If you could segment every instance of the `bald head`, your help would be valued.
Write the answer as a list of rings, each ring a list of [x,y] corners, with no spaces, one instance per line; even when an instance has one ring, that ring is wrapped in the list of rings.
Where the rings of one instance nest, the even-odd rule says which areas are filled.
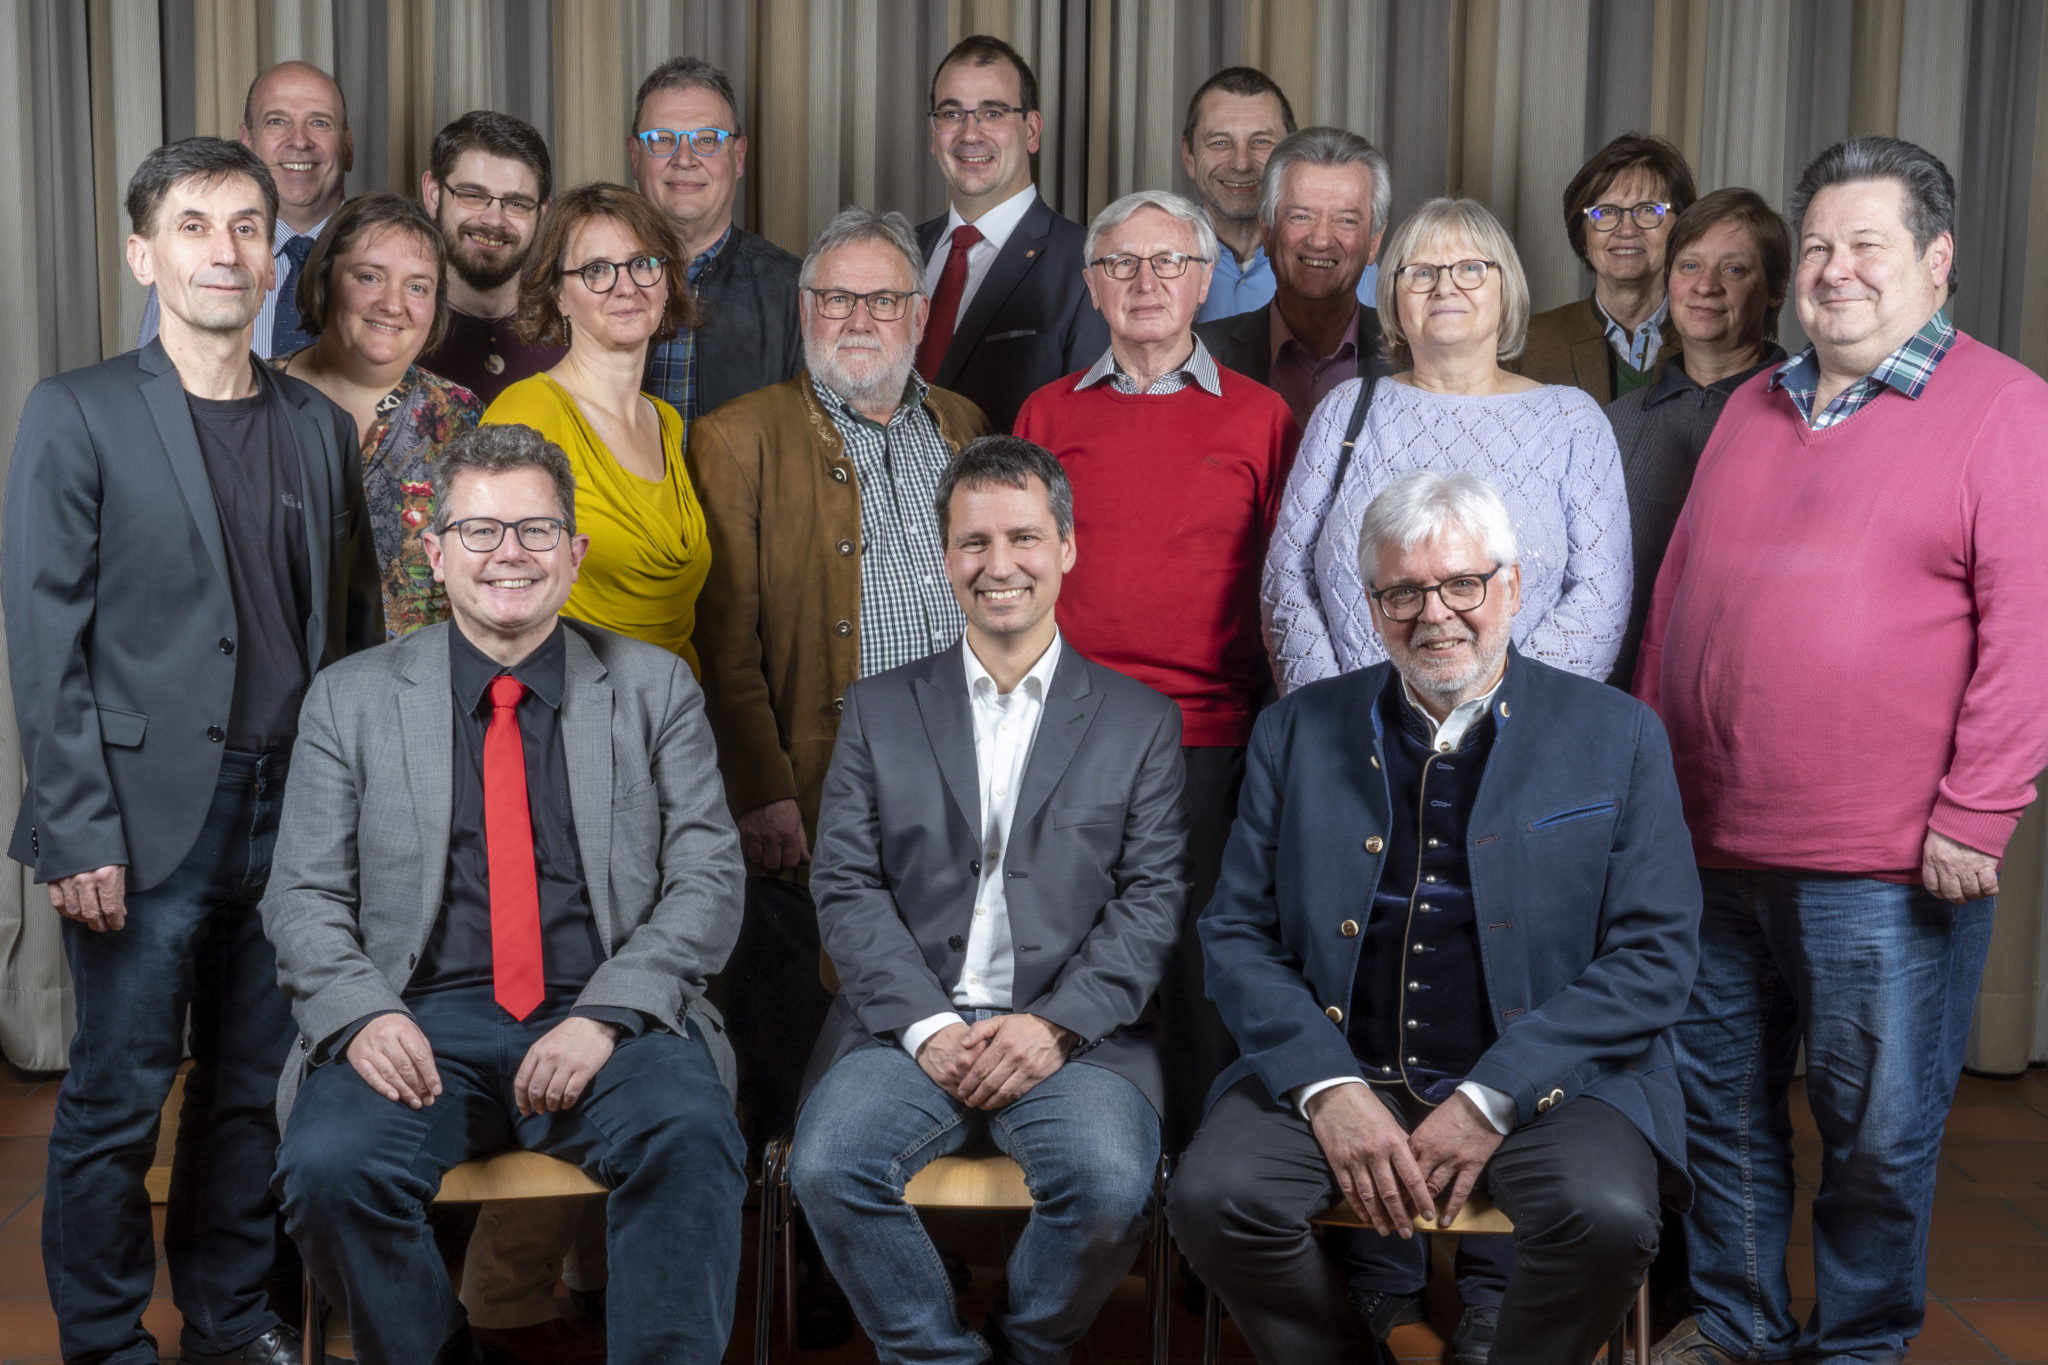
[[[249,87],[240,137],[270,169],[279,191],[280,215],[295,231],[308,232],[322,223],[342,201],[344,174],[352,167],[353,149],[342,91],[330,75],[311,64],[290,60],[262,72]]]

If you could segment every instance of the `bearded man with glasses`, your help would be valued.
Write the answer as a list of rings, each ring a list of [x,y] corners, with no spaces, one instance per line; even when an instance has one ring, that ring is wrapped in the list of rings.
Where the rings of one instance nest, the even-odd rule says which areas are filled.
[[[1658,1248],[1660,1202],[1686,1203],[1684,1110],[1667,1033],[1682,1009],[1696,963],[1701,895],[1664,731],[1652,712],[1602,685],[1517,652],[1509,625],[1523,604],[1521,558],[1507,501],[1478,474],[1414,471],[1394,481],[1366,510],[1356,552],[1388,661],[1301,688],[1261,714],[1251,740],[1242,804],[1217,890],[1199,924],[1210,990],[1244,1055],[1217,1083],[1208,1113],[1168,1192],[1173,1235],[1263,1362],[1371,1362],[1392,1323],[1418,1320],[1429,1261],[1418,1218],[1448,1224],[1477,1190],[1513,1219],[1515,1257],[1497,1308],[1467,1303],[1451,1343],[1457,1362],[1508,1359],[1564,1364],[1589,1361],[1620,1317]],[[1405,1263],[1409,1287],[1364,1293],[1313,1235],[1310,1219],[1343,1199],[1381,1234],[1380,1263]]]

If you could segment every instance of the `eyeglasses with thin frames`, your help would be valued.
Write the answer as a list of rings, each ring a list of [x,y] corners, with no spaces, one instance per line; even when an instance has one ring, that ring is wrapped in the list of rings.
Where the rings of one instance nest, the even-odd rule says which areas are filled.
[[[1109,278],[1120,281],[1128,281],[1137,277],[1141,262],[1148,264],[1155,278],[1163,280],[1177,278],[1185,274],[1191,264],[1207,262],[1207,258],[1186,253],[1170,252],[1144,257],[1125,254],[1104,256],[1088,263],[1092,267],[1100,267]]]
[[[821,317],[833,320],[843,320],[852,316],[856,304],[864,305],[872,319],[878,322],[892,322],[901,319],[909,311],[910,301],[918,296],[916,291],[877,290],[863,293],[841,290],[808,288],[807,292],[813,297],[815,309]]]
[[[587,289],[596,294],[608,294],[615,289],[620,271],[624,271],[634,284],[642,288],[652,288],[663,279],[665,258],[651,255],[640,255],[625,261],[596,260],[579,267],[565,269],[564,273],[580,277]]]
[[[1485,574],[1458,575],[1435,584],[1398,584],[1368,593],[1389,621],[1404,622],[1414,620],[1422,614],[1431,593],[1435,593],[1449,610],[1462,614],[1475,610],[1485,603],[1489,581],[1501,571],[1502,565],[1496,564],[1493,570]]]
[[[940,108],[928,111],[928,118],[941,130],[954,130],[966,127],[971,118],[983,126],[995,126],[1011,114],[1021,115],[1030,112],[1022,108],[986,104],[972,109],[954,107]]]
[[[488,554],[499,548],[507,528],[514,529],[519,545],[528,551],[538,553],[555,549],[566,527],[559,517],[530,517],[511,522],[480,516],[466,518],[446,523],[438,533],[444,536],[452,531],[463,546],[473,553]]]
[[[1447,273],[1453,284],[1467,292],[1481,288],[1487,280],[1489,272],[1499,268],[1497,262],[1481,259],[1470,259],[1446,264],[1424,263],[1408,263],[1400,267],[1396,276],[1410,293],[1427,294],[1435,288],[1441,274]]]
[[[518,194],[494,196],[471,184],[452,185],[442,182],[445,190],[467,210],[480,213],[488,210],[493,203],[502,205],[505,215],[515,218],[529,218],[538,210],[539,202],[527,196]]]
[[[714,157],[720,155],[727,140],[736,135],[728,129],[710,127],[691,129],[676,129],[654,128],[637,133],[637,139],[651,156],[662,159],[673,157],[686,144],[695,155]]]
[[[1631,206],[1623,206],[1612,204],[1599,204],[1587,207],[1583,211],[1594,230],[1605,233],[1616,231],[1625,216],[1632,220],[1636,227],[1645,231],[1653,230],[1664,222],[1672,207],[1668,202],[1645,201]]]

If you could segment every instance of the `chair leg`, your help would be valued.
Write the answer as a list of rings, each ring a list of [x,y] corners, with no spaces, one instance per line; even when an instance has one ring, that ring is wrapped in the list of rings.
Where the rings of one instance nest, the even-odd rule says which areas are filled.
[[[776,1175],[781,1139],[774,1139],[766,1145],[762,1159],[761,1192],[758,1206],[755,1333],[755,1365],[769,1365],[776,1275]]]
[[[777,1239],[781,1263],[780,1270],[783,1286],[783,1309],[786,1358],[793,1362],[799,1358],[801,1351],[797,1330],[797,1298],[795,1200],[788,1178],[789,1148],[785,1143],[777,1168],[777,1205],[778,1227]]]
[[[325,1305],[309,1267],[302,1271],[303,1334],[301,1358],[304,1365],[326,1365]]]
[[[1651,1346],[1651,1335],[1652,1325],[1650,1293],[1646,1275],[1644,1282],[1639,1286],[1635,1302],[1633,1340],[1637,1365],[1649,1365]]]
[[[1147,1250],[1147,1309],[1150,1328],[1150,1365],[1167,1365],[1169,1358],[1170,1332],[1170,1268],[1169,1241],[1163,1206],[1169,1171],[1169,1158],[1162,1155],[1156,1176],[1150,1224],[1150,1238]]]
[[[1202,1347],[1202,1365],[1217,1365],[1220,1353],[1221,1303],[1213,1287],[1205,1286],[1205,1302]]]

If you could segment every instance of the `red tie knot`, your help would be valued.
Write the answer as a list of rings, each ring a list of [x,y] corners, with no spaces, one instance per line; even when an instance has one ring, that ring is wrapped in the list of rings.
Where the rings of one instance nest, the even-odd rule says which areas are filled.
[[[955,228],[951,236],[951,243],[954,251],[964,251],[983,240],[983,233],[973,225],[964,223]]]
[[[494,708],[500,710],[517,708],[528,690],[526,685],[512,675],[502,674],[492,679],[489,688],[489,697]]]

